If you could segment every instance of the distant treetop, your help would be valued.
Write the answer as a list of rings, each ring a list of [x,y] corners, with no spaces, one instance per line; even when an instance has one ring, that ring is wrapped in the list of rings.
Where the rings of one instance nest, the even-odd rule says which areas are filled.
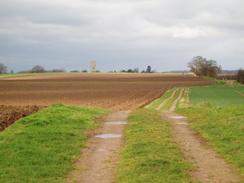
[[[41,73],[45,72],[45,68],[43,66],[37,65],[33,67],[31,71],[34,73]]]
[[[6,67],[4,64],[0,63],[0,74],[6,74],[8,71],[7,65]]]
[[[216,61],[214,60],[206,60],[208,59],[201,57],[203,56],[197,56],[192,59],[192,60],[188,65],[188,66],[191,70],[194,73],[198,76],[203,76],[214,77],[218,76],[216,75],[221,72],[221,66],[218,66]]]

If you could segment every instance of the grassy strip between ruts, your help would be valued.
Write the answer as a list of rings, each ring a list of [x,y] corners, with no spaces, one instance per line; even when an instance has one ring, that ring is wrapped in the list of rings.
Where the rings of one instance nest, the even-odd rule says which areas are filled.
[[[179,107],[177,111],[182,114],[188,117],[192,127],[204,137],[215,149],[219,153],[229,162],[233,164],[241,173],[244,177],[244,101],[242,96],[237,93],[244,91],[244,86],[215,85],[216,86],[200,87],[195,87],[191,88],[190,99],[190,103],[188,107]]]
[[[155,100],[144,108],[150,109],[157,110],[161,112],[162,112],[169,109],[173,102],[179,95],[181,90],[179,89],[181,88],[175,88],[168,90],[164,95],[159,98]]]
[[[150,109],[154,109],[159,108],[160,105],[167,99],[171,96],[174,90],[175,89],[169,89],[171,90],[167,90],[160,98],[156,99],[146,106],[145,107],[145,108]]]
[[[96,127],[95,119],[105,114],[106,111],[99,109],[89,108],[71,107],[60,105],[54,105],[42,110],[39,112],[24,118],[15,123],[4,131],[0,133],[0,183],[19,182],[33,182],[37,183],[48,182],[63,182],[68,172],[72,170],[73,162],[79,157],[81,148],[84,147],[87,136],[87,130]]]
[[[118,168],[117,183],[171,183],[180,182],[182,183],[191,182],[190,177],[188,174],[190,170],[190,164],[184,161],[181,153],[177,146],[171,141],[170,130],[170,126],[168,123],[161,120],[161,117],[159,112],[155,110],[145,109],[139,109],[131,113],[129,117],[129,123],[126,131],[125,138],[125,144],[120,156],[120,159]]]

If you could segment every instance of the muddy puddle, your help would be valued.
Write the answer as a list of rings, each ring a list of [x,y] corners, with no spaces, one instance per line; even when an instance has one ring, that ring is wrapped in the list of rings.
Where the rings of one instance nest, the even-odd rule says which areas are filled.
[[[175,116],[170,116],[171,119],[182,120],[182,119],[186,119],[186,117],[178,115],[173,115]]]
[[[105,122],[106,125],[125,125],[128,123],[125,121],[113,121],[109,122]]]
[[[123,136],[120,134],[99,134],[94,137],[98,138],[107,139],[113,139],[120,138]]]

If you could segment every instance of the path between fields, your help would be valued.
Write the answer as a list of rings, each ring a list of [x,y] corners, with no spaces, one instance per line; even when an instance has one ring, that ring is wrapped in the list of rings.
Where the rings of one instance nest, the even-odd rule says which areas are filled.
[[[116,112],[109,115],[105,120],[101,128],[97,129],[94,136],[89,139],[87,148],[82,152],[82,156],[77,162],[75,166],[75,170],[68,176],[67,181],[68,183],[72,183],[76,182],[81,183],[112,183],[114,179],[115,169],[118,159],[120,148],[123,142],[123,134],[125,127],[127,123],[128,112],[124,111]]]
[[[173,127],[172,132],[173,138],[176,143],[179,144],[185,156],[189,161],[193,163],[194,167],[192,172],[192,176],[194,180],[199,181],[203,183],[232,183],[241,181],[241,179],[235,171],[215,152],[207,145],[205,141],[194,132],[188,125],[188,123],[185,117],[177,115],[174,111],[175,111],[177,103],[179,102],[182,97],[184,93],[183,88],[178,97],[172,104],[169,110],[163,113],[163,119],[166,119],[171,122]]]

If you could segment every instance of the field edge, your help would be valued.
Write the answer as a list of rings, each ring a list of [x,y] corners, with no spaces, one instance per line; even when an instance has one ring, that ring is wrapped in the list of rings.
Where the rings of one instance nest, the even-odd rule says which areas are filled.
[[[89,131],[99,126],[99,124],[95,121],[99,118],[107,114],[109,111],[104,109],[79,107],[60,105],[53,105],[38,112],[19,120],[0,134],[0,166],[1,170],[0,177],[0,182],[13,182],[17,180],[21,182],[65,182],[66,175],[74,168],[74,163],[80,156],[81,149],[85,147],[87,137]]]

